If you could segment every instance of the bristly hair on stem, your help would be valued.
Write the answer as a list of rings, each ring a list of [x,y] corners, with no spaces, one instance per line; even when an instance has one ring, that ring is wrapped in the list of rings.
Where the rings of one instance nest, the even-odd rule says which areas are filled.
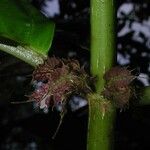
[[[132,81],[137,77],[133,75],[132,76],[130,69],[129,71],[126,67],[122,67],[116,66],[107,71],[104,75],[104,79],[106,80],[106,84],[103,91],[102,90],[102,95],[109,100],[112,100],[116,107],[121,109],[128,105],[129,103],[130,98],[133,96],[132,89],[133,87],[131,85]]]

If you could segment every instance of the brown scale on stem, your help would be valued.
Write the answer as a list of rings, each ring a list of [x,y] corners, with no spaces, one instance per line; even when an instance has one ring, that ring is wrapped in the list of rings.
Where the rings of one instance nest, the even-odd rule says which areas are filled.
[[[132,91],[133,91],[132,88],[131,83],[135,78],[136,77],[131,74],[131,71],[124,67],[117,67],[119,66],[111,68],[109,71],[108,71],[105,73],[104,78],[106,80],[106,84],[105,88],[102,93],[104,97],[108,99],[109,100],[113,100],[114,103],[116,107],[120,108],[124,108],[129,102],[129,100],[133,94]]]
[[[66,101],[68,97],[71,93],[79,93],[82,91],[86,93],[90,92],[91,90],[90,86],[88,84],[89,82],[92,78],[85,72],[83,67],[80,67],[80,65],[78,61],[73,59],[60,59],[55,57],[51,57],[42,64],[37,67],[33,73],[32,83],[33,82],[41,83],[41,85],[37,88],[36,88],[34,92],[30,95],[29,100],[34,100],[38,103],[40,108],[43,108],[51,106],[54,107],[58,104],[66,103]]]
[[[67,100],[68,98],[72,93],[81,94],[85,93],[86,94],[90,92],[91,92],[90,83],[90,82],[94,80],[86,73],[83,67],[81,67],[78,61],[73,59],[60,59],[55,57],[51,57],[42,64],[37,67],[33,73],[33,75],[32,82],[38,84],[34,91],[29,97],[29,101],[34,100],[38,104],[41,109],[43,108],[47,108],[51,105],[52,109],[60,104],[62,105],[62,109],[60,113],[61,119],[60,117],[60,122],[53,137],[51,138],[55,138],[56,135],[62,122],[62,120],[67,110],[66,109]]]

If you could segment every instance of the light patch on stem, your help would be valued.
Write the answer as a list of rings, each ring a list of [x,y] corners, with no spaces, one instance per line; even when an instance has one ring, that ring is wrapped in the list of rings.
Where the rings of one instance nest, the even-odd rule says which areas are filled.
[[[25,47],[19,46],[16,47],[7,45],[0,43],[0,50],[1,50],[10,54],[20,59],[33,66],[36,66],[40,64],[43,64],[44,60],[45,58],[46,60],[46,55],[43,55],[36,52],[30,49],[26,49]]]
[[[96,106],[96,108],[95,109],[99,108],[101,118],[104,119],[107,113],[111,112],[112,108],[112,105],[110,101],[106,99],[102,96],[98,94],[93,93],[88,95],[88,100],[90,100],[89,106],[90,105]]]

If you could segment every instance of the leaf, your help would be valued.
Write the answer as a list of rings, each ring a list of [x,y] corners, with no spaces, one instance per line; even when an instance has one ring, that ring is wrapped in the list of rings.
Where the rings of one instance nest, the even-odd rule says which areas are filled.
[[[43,15],[33,6],[29,3],[29,0],[1,0],[0,3],[0,37],[1,49],[5,51],[2,47],[6,45],[8,46],[15,47],[15,48],[19,46],[24,48],[25,49],[33,51],[41,55],[46,56],[52,42],[54,31],[54,23],[52,22]]]

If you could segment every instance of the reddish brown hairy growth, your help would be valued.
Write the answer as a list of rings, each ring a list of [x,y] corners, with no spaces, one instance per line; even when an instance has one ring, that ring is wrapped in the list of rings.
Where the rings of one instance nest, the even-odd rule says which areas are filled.
[[[34,100],[39,104],[40,108],[43,108],[51,106],[55,106],[60,103],[65,103],[67,98],[70,94],[74,92],[78,93],[82,91],[87,92],[91,90],[87,83],[88,82],[90,78],[86,73],[77,60],[71,59],[60,59],[55,57],[51,57],[42,64],[37,67],[33,73],[32,83],[36,83],[35,87],[36,87],[34,92],[29,96],[30,100]]]
[[[122,108],[129,103],[129,100],[132,95],[131,84],[131,83],[135,78],[136,77],[131,74],[131,71],[124,67],[119,67],[117,66],[112,68],[105,73],[104,78],[106,81],[106,85],[104,91],[102,93],[104,96],[105,97],[110,100],[114,100],[113,101],[118,108]]]

